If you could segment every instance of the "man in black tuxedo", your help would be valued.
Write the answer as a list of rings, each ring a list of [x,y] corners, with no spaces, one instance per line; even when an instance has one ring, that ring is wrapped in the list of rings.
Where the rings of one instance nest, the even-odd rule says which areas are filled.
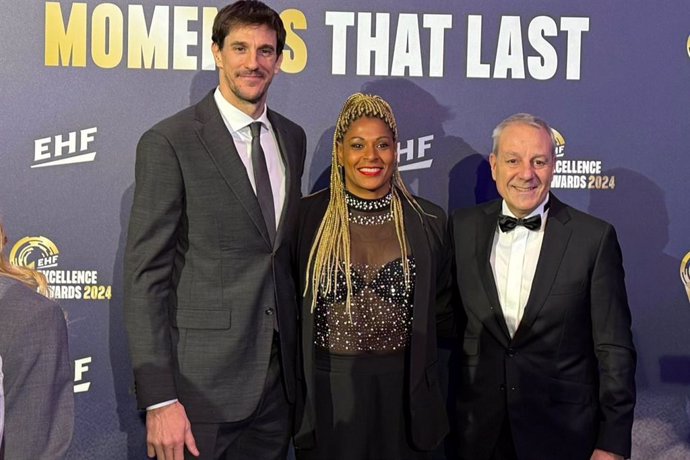
[[[461,305],[458,311],[458,327],[462,345],[457,402],[459,458],[469,460],[498,459],[543,460],[585,460],[622,459],[630,455],[635,391],[634,379],[636,355],[632,340],[630,312],[627,301],[620,248],[612,225],[565,205],[549,192],[555,164],[555,142],[549,124],[529,114],[517,114],[501,122],[493,132],[494,147],[489,159],[493,177],[503,200],[456,212],[451,223],[457,287]]]
[[[137,147],[136,184],[125,258],[125,310],[139,406],[146,409],[148,454],[159,459],[203,458],[264,459],[285,457],[292,426],[292,406],[295,390],[297,318],[296,292],[291,274],[288,244],[294,232],[307,139],[302,128],[266,106],[267,91],[274,75],[279,72],[286,32],[278,14],[259,1],[238,1],[220,10],[213,24],[213,52],[219,73],[219,86],[200,102],[157,124],[143,135]]]

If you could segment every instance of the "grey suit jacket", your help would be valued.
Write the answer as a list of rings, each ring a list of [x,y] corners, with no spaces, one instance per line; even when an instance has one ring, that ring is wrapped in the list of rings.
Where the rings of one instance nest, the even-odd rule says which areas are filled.
[[[17,281],[0,275],[0,354],[2,358],[5,422],[0,458],[13,459],[41,459],[52,460],[64,458],[72,438],[74,419],[73,383],[68,351],[67,329],[63,312],[58,305]]]
[[[457,399],[460,458],[478,460],[490,458],[504,418],[508,417],[518,458],[529,460],[556,459],[588,460],[593,450],[598,448],[626,456],[630,454],[635,391],[634,379],[636,358],[631,331],[631,317],[627,301],[621,254],[614,229],[611,225],[566,205],[551,195],[544,237],[530,294],[518,329],[511,340],[503,315],[489,258],[502,202],[498,201],[454,213],[451,227],[456,265],[455,277],[459,291],[458,329],[462,343]]]
[[[211,92],[202,101],[157,124],[143,135],[137,147],[136,183],[125,256],[125,315],[135,376],[138,403],[142,408],[177,397],[184,406],[190,420],[213,423],[243,420],[251,414],[259,402],[268,366],[276,314],[280,331],[281,355],[288,398],[294,398],[297,322],[296,292],[290,272],[289,242],[295,229],[301,177],[306,149],[306,137],[302,128],[272,110],[268,112],[286,168],[286,198],[274,245],[271,245],[256,196]]]

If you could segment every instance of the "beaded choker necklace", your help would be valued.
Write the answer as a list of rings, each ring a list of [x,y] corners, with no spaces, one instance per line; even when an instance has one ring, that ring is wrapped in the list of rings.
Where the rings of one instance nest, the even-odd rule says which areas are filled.
[[[392,199],[392,192],[390,192],[381,198],[370,200],[359,198],[346,191],[345,195],[347,204],[349,208],[359,211],[378,211],[390,206]]]
[[[348,207],[348,218],[349,222],[360,225],[370,226],[375,225],[380,225],[392,221],[392,213],[390,207],[392,199],[392,193],[390,192],[382,198],[371,200],[362,199],[346,192],[346,200]],[[380,213],[373,213],[376,211],[384,211]],[[361,213],[356,213],[352,211],[358,211]]]

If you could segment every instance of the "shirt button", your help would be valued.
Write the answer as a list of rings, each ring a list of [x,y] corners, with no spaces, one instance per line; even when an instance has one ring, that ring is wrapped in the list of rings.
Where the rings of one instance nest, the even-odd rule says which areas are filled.
[[[264,313],[269,316],[270,316],[274,314],[274,310],[271,308],[267,308],[269,309],[266,309]]]
[[[505,391],[506,387],[504,384],[500,384],[499,389],[501,391]]]

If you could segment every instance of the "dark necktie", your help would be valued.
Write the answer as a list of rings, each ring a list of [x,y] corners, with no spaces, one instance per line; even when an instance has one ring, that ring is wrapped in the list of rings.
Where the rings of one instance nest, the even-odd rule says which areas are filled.
[[[260,134],[262,122],[254,122],[249,125],[252,134],[251,155],[257,197],[264,219],[268,232],[271,243],[275,241],[276,228],[276,224],[274,204],[270,180],[269,176],[264,152],[260,142]]]
[[[498,223],[501,230],[504,233],[512,231],[517,226],[521,225],[530,230],[538,230],[541,226],[541,215],[537,215],[524,219],[519,219],[501,214],[499,216]]]

